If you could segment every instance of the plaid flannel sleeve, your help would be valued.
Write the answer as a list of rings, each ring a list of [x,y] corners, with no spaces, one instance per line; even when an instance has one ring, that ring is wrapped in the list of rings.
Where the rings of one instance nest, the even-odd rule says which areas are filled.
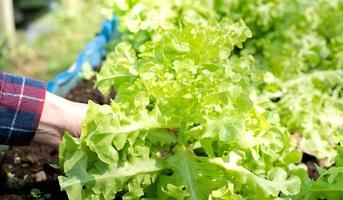
[[[46,90],[46,86],[44,82],[39,81],[26,78],[5,73],[0,73],[0,140],[0,144],[15,145],[28,145],[33,138],[37,129],[40,119],[44,104]]]

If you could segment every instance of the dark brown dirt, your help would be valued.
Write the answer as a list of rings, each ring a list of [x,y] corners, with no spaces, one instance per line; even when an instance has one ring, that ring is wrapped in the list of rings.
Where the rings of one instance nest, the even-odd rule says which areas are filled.
[[[94,88],[94,83],[95,79],[94,78],[90,80],[83,80],[65,97],[68,99],[74,101],[83,103],[87,103],[90,99],[91,100],[100,104],[108,104],[110,103],[110,99],[115,97],[115,92],[112,92],[109,98],[105,98],[100,92],[98,89]]]
[[[319,161],[314,157],[308,154],[304,153],[302,159],[302,163],[303,163],[307,166],[308,170],[308,175],[313,179],[317,179],[319,176],[319,174],[316,168],[316,165],[320,166],[319,165]]]
[[[48,199],[67,199],[66,194],[60,191],[58,184],[57,177],[62,173],[53,166],[57,166],[58,156],[57,150],[49,146],[32,143],[30,146],[16,147],[11,147],[6,153],[2,152],[4,155],[1,168],[0,187],[0,199],[16,200],[23,199],[39,199],[33,197],[52,197]],[[36,192],[31,189],[36,189],[39,194],[33,194]]]
[[[17,147],[12,147],[7,151],[0,151],[0,200],[15,200],[38,199],[43,200],[47,199],[58,200],[63,200],[67,199],[66,193],[60,191],[60,189],[57,178],[61,173],[59,169],[57,169],[58,163],[58,151],[50,146],[37,144],[34,143],[29,146]],[[78,102],[86,103],[90,100],[102,104],[108,103],[111,101],[103,97],[98,90],[93,89],[93,85],[94,80],[82,80],[66,97],[67,99]],[[115,94],[110,95],[114,98]]]

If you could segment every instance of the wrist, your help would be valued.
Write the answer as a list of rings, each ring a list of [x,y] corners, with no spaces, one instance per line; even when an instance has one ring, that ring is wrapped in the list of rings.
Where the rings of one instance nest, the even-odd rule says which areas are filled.
[[[66,108],[67,100],[64,99],[53,94],[49,92],[46,93],[45,103],[43,109],[39,126],[50,127],[62,131],[66,129],[65,125],[65,121],[64,117],[65,117],[64,113]]]

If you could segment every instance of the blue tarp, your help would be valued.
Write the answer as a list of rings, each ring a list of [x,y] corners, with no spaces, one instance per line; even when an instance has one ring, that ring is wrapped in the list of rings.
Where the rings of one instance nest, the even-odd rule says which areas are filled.
[[[105,20],[102,25],[101,31],[97,34],[95,38],[87,44],[83,51],[79,54],[77,59],[75,65],[68,70],[59,74],[53,79],[47,82],[47,90],[55,94],[60,96],[64,96],[69,93],[71,89],[75,87],[80,80],[80,76],[79,76],[82,71],[85,64],[89,64],[93,70],[101,65],[103,60],[106,54],[106,50],[105,49],[106,45],[114,39],[119,37],[119,33],[117,27],[118,20],[115,17],[110,20]]]

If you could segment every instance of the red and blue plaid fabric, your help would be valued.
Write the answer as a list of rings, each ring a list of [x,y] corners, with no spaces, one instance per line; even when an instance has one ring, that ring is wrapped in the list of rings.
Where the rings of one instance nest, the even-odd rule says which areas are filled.
[[[26,145],[30,143],[37,129],[40,119],[44,104],[46,89],[45,83],[40,81],[30,79],[5,73],[0,73],[0,140],[0,144],[17,145]]]

